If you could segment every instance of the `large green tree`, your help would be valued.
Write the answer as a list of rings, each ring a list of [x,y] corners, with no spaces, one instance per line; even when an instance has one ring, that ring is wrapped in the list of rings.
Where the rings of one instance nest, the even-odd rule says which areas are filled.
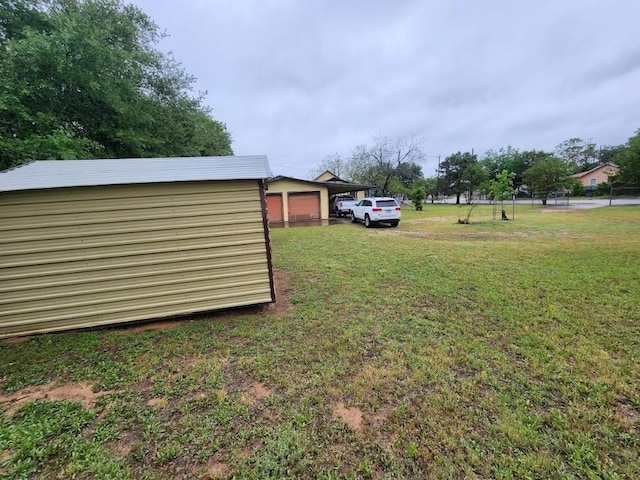
[[[598,165],[599,161],[598,154],[595,143],[589,141],[585,141],[580,138],[570,138],[557,145],[555,151],[557,157],[565,161],[571,173],[576,173],[589,170]]]
[[[523,173],[537,160],[551,156],[548,153],[534,150],[532,151],[521,151],[511,146],[497,150],[490,150],[486,152],[484,157],[480,162],[487,173],[487,178],[492,179],[504,170],[506,170],[513,175],[513,184],[515,188],[519,188],[523,183]]]
[[[198,156],[232,154],[231,139],[224,124],[211,118],[210,110],[202,104],[203,97],[192,93],[193,79],[171,58],[159,52],[155,46],[162,36],[153,21],[136,7],[117,0],[5,0],[0,5],[0,170],[34,159],[57,158]]]
[[[537,161],[529,168],[525,171],[523,177],[525,184],[529,187],[530,191],[537,194],[541,197],[543,205],[546,205],[549,194],[554,192],[571,186],[572,182],[569,168],[565,161],[554,157],[549,157]]]
[[[616,153],[613,159],[615,164],[619,165],[619,171],[615,178],[616,183],[629,187],[640,187],[640,128],[634,136],[630,137],[626,145]]]
[[[458,152],[449,156],[441,163],[439,172],[446,194],[456,196],[456,204],[460,204],[460,197],[464,194],[467,198],[470,203],[473,192],[481,187],[486,178],[486,170],[482,168],[475,154],[468,152]]]
[[[607,145],[609,146],[601,146],[598,150],[598,159],[601,164],[608,163],[615,163],[615,156],[620,153],[626,149],[626,145],[619,145],[613,146]]]

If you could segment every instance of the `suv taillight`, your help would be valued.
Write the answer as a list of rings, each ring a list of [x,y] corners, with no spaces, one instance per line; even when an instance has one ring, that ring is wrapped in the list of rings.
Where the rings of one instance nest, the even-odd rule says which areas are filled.
[[[372,211],[375,212],[381,212],[382,210],[382,208],[376,207],[372,208]]]

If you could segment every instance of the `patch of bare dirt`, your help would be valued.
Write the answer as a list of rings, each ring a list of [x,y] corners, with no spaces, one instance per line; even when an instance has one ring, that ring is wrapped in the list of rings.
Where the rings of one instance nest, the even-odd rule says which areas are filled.
[[[255,382],[250,386],[250,390],[256,400],[259,401],[273,393],[273,391],[268,388],[263,384],[259,382]]]
[[[332,418],[335,420],[343,420],[351,430],[358,431],[362,431],[363,427],[363,415],[361,410],[357,407],[350,408],[345,406],[344,403],[340,402],[333,407]]]
[[[8,450],[6,450],[0,453],[0,464],[2,463],[14,453],[15,452]]]
[[[210,461],[207,466],[207,472],[208,478],[213,479],[227,478],[230,473],[230,467],[226,464],[222,462],[216,461]]]
[[[123,458],[127,457],[133,451],[134,447],[141,439],[137,434],[127,431],[121,432],[118,440],[111,444],[111,449],[118,457]]]
[[[276,297],[276,302],[268,306],[269,313],[275,315],[279,315],[284,313],[291,309],[292,305],[289,298],[289,274],[284,270],[278,269],[274,269],[274,282]]]
[[[621,403],[616,410],[616,416],[619,422],[627,427],[640,429],[640,413],[637,411],[630,405],[626,403]]]
[[[138,323],[133,324],[129,326],[125,326],[117,332],[123,334],[128,334],[138,332],[150,331],[157,330],[169,330],[174,329],[180,327],[183,323],[182,321],[174,320],[157,320],[159,321],[154,321]]]
[[[266,386],[262,383],[257,381],[252,381],[251,383],[243,382],[239,382],[234,385],[230,385],[230,389],[240,392],[240,400],[244,405],[251,406],[261,401],[261,400],[274,393],[274,391]]]
[[[23,343],[31,338],[30,336],[24,336],[22,337],[16,337],[6,338],[1,340],[2,343],[11,344]]]
[[[445,222],[451,222],[453,221],[453,217],[449,217],[441,216],[439,217],[434,217],[422,218],[407,220],[402,220],[402,224],[418,224],[422,223]]]
[[[97,400],[102,396],[106,394],[117,393],[117,391],[105,391],[94,393],[91,386],[87,384],[61,384],[51,383],[46,385],[34,387],[28,387],[7,395],[0,394],[0,404],[7,406],[6,415],[11,416],[24,404],[32,400],[65,401],[70,401],[79,402],[87,408],[93,408]]]
[[[370,426],[376,428],[380,427],[393,412],[395,407],[389,406],[384,406],[375,413],[369,417],[368,422]]]
[[[12,456],[15,452],[10,450],[6,450],[2,452],[0,452],[0,474],[4,474],[5,473],[5,469],[3,469],[2,465],[8,458]]]
[[[147,406],[154,407],[162,407],[166,405],[167,403],[167,399],[163,397],[159,397],[161,398],[152,398],[146,402]]]

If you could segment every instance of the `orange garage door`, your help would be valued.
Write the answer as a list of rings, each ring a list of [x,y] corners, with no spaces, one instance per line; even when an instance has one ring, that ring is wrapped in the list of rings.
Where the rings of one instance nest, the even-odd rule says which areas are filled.
[[[267,204],[268,220],[271,222],[284,222],[283,213],[283,209],[282,194],[267,194],[266,198],[267,200]]]
[[[288,197],[289,213],[289,222],[315,220],[320,220],[320,192],[304,192],[302,193],[290,193]]]

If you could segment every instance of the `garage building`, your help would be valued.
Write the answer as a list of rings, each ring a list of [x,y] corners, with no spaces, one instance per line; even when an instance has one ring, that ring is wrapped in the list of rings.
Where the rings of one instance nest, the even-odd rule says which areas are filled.
[[[268,218],[271,225],[292,225],[297,223],[310,224],[318,223],[323,224],[328,223],[330,214],[330,201],[333,196],[348,193],[366,192],[372,186],[345,182],[327,171],[327,180],[306,180],[284,176],[277,176],[269,179],[267,190]]]

